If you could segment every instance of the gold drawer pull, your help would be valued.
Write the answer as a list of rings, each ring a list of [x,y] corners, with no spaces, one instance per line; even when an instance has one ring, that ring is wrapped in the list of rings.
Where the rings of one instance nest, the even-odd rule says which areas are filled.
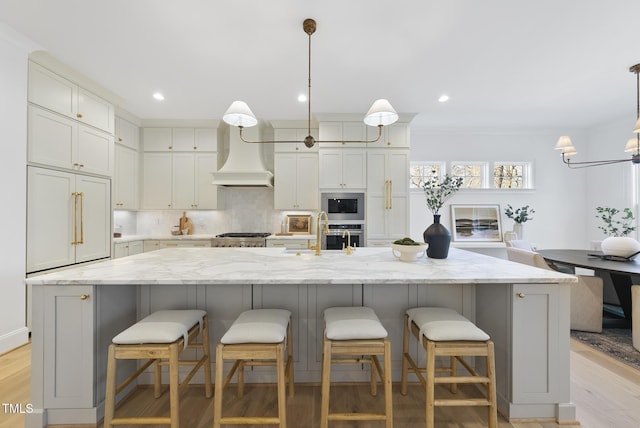
[[[80,296],[80,300],[85,300],[89,299],[90,296],[88,294],[84,294]]]
[[[521,292],[519,292],[518,294],[517,292],[517,297],[522,298],[526,297],[525,296],[525,293]]]

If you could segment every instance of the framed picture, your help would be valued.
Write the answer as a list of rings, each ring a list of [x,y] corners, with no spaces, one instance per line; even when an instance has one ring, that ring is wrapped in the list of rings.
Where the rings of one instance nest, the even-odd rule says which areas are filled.
[[[293,234],[311,234],[311,215],[287,215],[286,218],[287,232]]]
[[[461,241],[500,242],[503,240],[501,226],[500,205],[451,205],[451,210],[453,230],[453,241]]]

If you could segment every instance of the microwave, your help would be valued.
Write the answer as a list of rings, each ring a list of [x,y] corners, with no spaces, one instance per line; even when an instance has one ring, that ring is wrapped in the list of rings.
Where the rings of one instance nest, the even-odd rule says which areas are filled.
[[[327,213],[329,221],[364,221],[365,217],[364,212],[365,206],[364,193],[321,193],[321,209]]]

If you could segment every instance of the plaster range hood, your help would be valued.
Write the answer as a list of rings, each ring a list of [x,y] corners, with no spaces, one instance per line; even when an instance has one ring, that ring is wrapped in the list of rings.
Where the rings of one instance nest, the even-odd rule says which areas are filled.
[[[218,171],[212,172],[213,178],[212,184],[215,185],[229,187],[273,187],[273,173],[267,170],[264,164],[262,152],[263,152],[263,144],[255,143],[246,143],[240,140],[238,133],[232,132],[227,133],[229,144],[229,153],[227,159],[222,167]],[[260,127],[248,128],[247,132],[251,137],[259,140],[261,136]]]

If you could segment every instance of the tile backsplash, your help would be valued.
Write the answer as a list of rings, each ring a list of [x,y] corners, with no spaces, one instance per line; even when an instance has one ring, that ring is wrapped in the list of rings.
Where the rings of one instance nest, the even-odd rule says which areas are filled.
[[[186,214],[190,219],[194,227],[194,234],[214,235],[227,232],[279,232],[283,221],[288,211],[273,210],[274,193],[272,188],[226,188],[225,203],[225,210],[186,210]],[[164,236],[175,230],[183,211],[179,210],[146,210],[144,211],[114,211],[114,230],[120,225],[123,235]]]

